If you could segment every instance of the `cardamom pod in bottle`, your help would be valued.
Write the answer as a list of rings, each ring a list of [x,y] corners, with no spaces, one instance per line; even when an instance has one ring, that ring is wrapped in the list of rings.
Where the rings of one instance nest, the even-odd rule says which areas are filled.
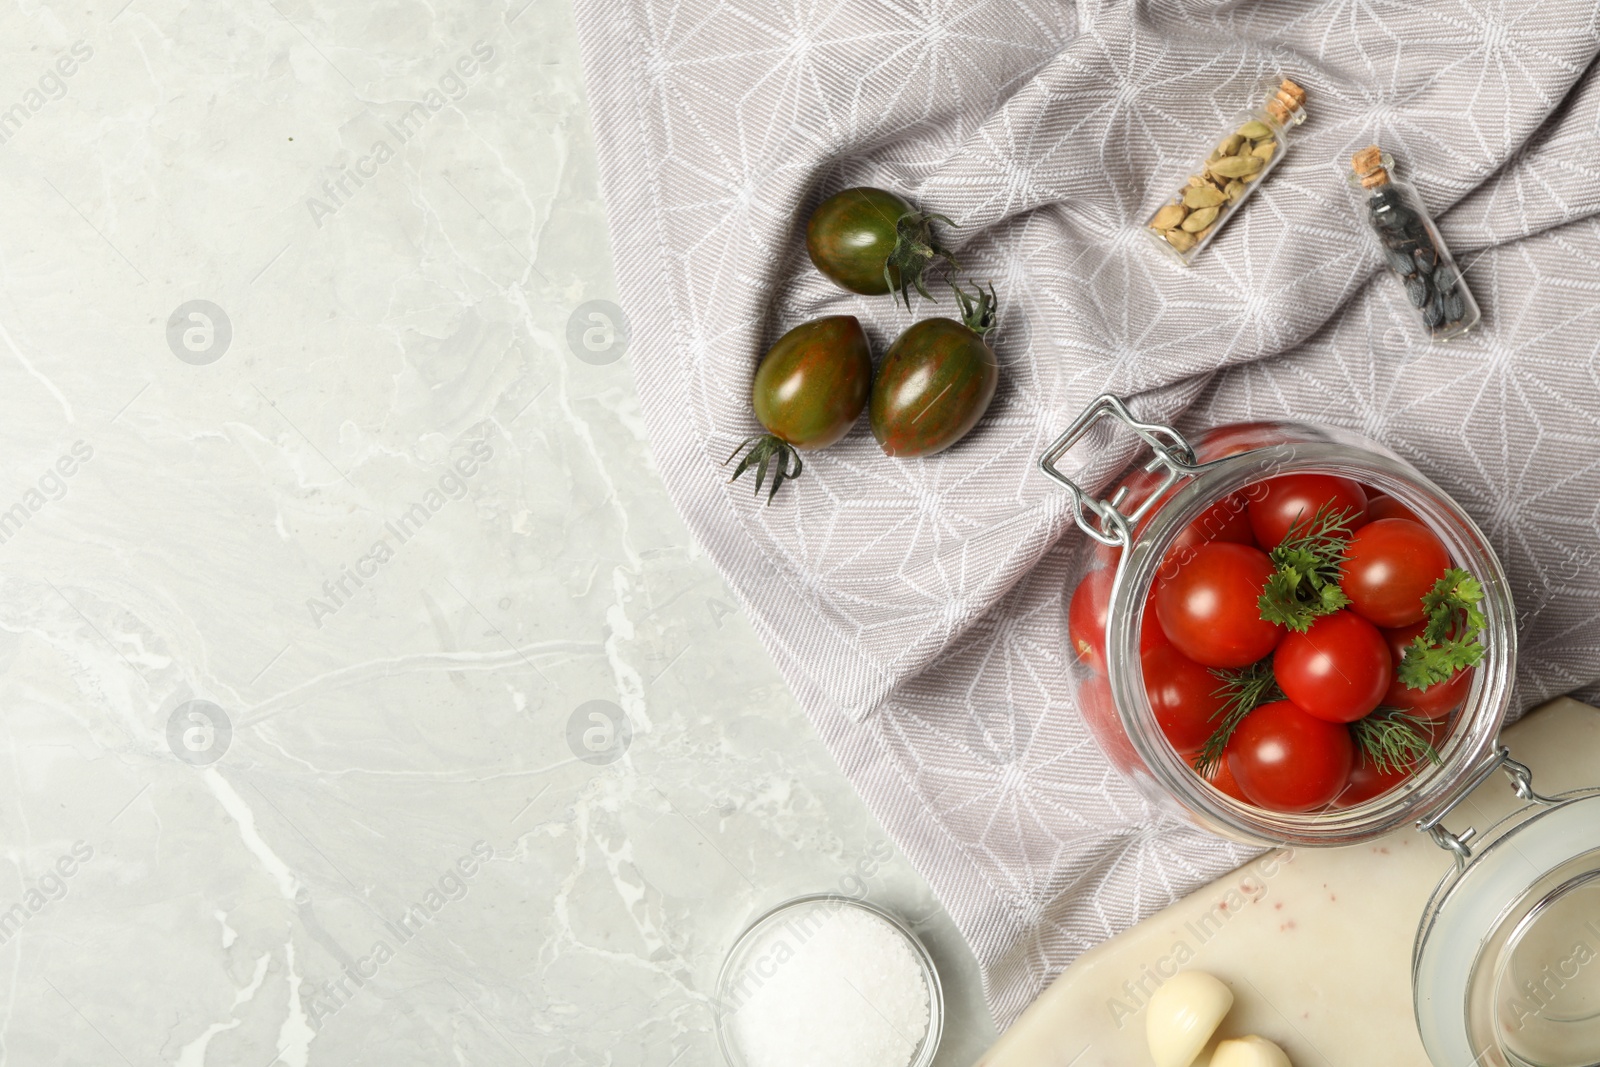
[[[1269,89],[1263,108],[1243,112],[1206,144],[1199,163],[1188,172],[1180,188],[1149,216],[1142,228],[1166,254],[1188,266],[1283,157],[1289,144],[1289,131],[1305,119],[1305,91],[1292,81],[1285,79]]]

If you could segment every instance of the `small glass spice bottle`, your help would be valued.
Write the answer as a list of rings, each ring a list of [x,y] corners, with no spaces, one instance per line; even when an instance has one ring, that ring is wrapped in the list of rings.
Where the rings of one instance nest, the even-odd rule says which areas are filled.
[[[1215,142],[1208,156],[1195,167],[1184,185],[1148,218],[1143,228],[1163,252],[1187,267],[1283,157],[1288,146],[1288,131],[1305,120],[1305,90],[1286,78],[1269,91],[1263,108],[1246,111],[1237,116]]]
[[[1353,155],[1351,181],[1360,187],[1365,205],[1365,218],[1381,246],[1387,266],[1403,282],[1407,297],[1432,341],[1444,341],[1467,332],[1481,320],[1480,310],[1431,218],[1412,187],[1392,178],[1393,159],[1374,144]]]

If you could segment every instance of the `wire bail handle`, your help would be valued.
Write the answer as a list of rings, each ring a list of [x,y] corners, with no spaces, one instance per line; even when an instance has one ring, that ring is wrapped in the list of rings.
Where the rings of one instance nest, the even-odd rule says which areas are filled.
[[[1132,530],[1177,481],[1194,474],[1196,467],[1193,449],[1179,432],[1165,424],[1143,422],[1136,418],[1119,397],[1109,394],[1099,396],[1052,444],[1039,459],[1040,469],[1067,489],[1071,496],[1075,522],[1089,537],[1106,546],[1129,546],[1132,541]],[[1110,500],[1097,500],[1058,469],[1056,463],[1086,436],[1101,418],[1114,418],[1135,432],[1156,454],[1144,467],[1150,473],[1164,466],[1167,472],[1161,485],[1131,512],[1123,513],[1119,508],[1128,493],[1126,487],[1119,488]],[[1097,523],[1090,523],[1086,510],[1097,519]]]
[[[1458,870],[1464,870],[1473,857],[1471,842],[1478,833],[1473,826],[1460,833],[1453,833],[1442,825],[1444,818],[1497,770],[1503,770],[1518,798],[1542,806],[1555,806],[1561,801],[1539,794],[1533,787],[1532,769],[1510,757],[1509,749],[1500,744],[1488,755],[1474,772],[1459,786],[1453,799],[1434,815],[1417,823],[1417,829],[1428,834],[1437,846],[1453,854]]]

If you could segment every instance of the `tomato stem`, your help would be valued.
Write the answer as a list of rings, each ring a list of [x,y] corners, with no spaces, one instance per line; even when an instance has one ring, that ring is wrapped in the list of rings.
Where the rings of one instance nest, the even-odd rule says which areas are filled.
[[[949,283],[961,308],[963,324],[981,338],[996,326],[997,301],[992,283],[986,294],[983,287],[969,279],[969,284],[973,285],[977,292],[976,298],[961,289],[953,280]]]
[[[891,292],[899,292],[909,312],[910,308],[910,292],[913,287],[926,299],[934,299],[927,289],[922,277],[935,260],[943,258],[954,268],[958,266],[954,253],[940,242],[932,224],[937,221],[953,227],[957,225],[944,215],[909,211],[896,221],[896,244],[885,261],[884,276]]]
[[[777,460],[767,501],[768,506],[784,481],[797,477],[803,471],[803,465],[796,447],[772,434],[763,434],[748,438],[739,444],[724,462],[723,467],[748,446],[749,449],[728,481],[736,480],[753,466],[756,470],[755,493],[759,496],[769,465],[773,459]]]

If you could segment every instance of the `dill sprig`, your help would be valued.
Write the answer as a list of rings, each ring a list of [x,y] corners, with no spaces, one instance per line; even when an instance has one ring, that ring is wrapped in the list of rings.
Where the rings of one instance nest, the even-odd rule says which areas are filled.
[[[1267,581],[1258,602],[1261,619],[1297,632],[1306,632],[1317,617],[1330,614],[1348,605],[1349,600],[1340,587],[1344,552],[1350,537],[1356,509],[1348,508],[1333,511],[1324,503],[1310,520],[1293,522],[1283,541],[1268,554],[1277,569]]]
[[[1398,678],[1410,689],[1420,689],[1449,679],[1459,670],[1476,666],[1486,654],[1481,635],[1487,621],[1479,607],[1483,597],[1482,585],[1465,570],[1451,567],[1421,599],[1426,612],[1426,626],[1407,648],[1398,670]]]
[[[1350,724],[1352,738],[1357,747],[1380,772],[1387,773],[1406,769],[1423,759],[1437,765],[1442,760],[1429,739],[1428,720],[1394,707],[1379,707],[1368,715]]]
[[[1249,666],[1235,669],[1212,669],[1210,673],[1221,683],[1212,695],[1225,701],[1210,717],[1218,724],[1192,761],[1196,771],[1208,779],[1220,761],[1234,732],[1246,716],[1260,705],[1284,698],[1272,670],[1271,656]]]

